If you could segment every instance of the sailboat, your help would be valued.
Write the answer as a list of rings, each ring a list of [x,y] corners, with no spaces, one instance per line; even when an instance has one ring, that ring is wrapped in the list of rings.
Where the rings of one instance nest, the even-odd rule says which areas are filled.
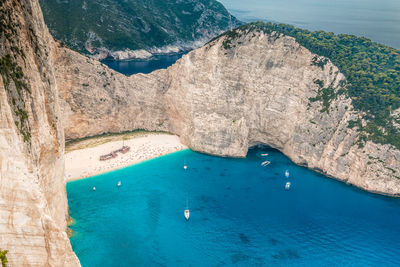
[[[186,209],[184,211],[184,215],[187,221],[188,219],[189,221],[190,213],[190,212],[188,208],[188,200],[186,200]]]
[[[190,214],[189,208],[188,210],[187,208],[184,212],[184,217],[185,215],[186,220],[189,220]]]
[[[289,182],[287,182],[285,186],[285,189],[288,190],[290,189],[291,183]]]

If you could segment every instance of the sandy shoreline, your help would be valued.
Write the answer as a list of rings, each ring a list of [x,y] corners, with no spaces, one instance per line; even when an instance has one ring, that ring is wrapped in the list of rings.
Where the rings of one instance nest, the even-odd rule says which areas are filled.
[[[65,177],[67,182],[74,180],[81,179],[115,170],[121,168],[150,159],[163,155],[186,149],[187,147],[181,144],[177,136],[163,133],[144,133],[144,134],[133,136],[118,136],[112,140],[104,140],[108,137],[95,137],[94,140],[87,140],[80,142],[83,144],[75,144],[66,148],[65,161]],[[125,146],[130,146],[130,151],[125,154],[119,153],[117,157],[109,160],[103,161],[99,160],[100,155],[107,154],[122,147],[123,141]]]

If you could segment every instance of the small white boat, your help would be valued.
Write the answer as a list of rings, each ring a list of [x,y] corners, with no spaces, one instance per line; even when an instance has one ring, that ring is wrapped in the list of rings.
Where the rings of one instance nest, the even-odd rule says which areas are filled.
[[[285,172],[285,177],[288,178],[289,176],[289,171],[287,169]]]
[[[186,170],[187,169],[187,165],[185,165],[182,167]]]
[[[118,181],[117,186],[120,187],[121,185],[121,181]]]
[[[270,161],[265,161],[261,163],[261,167],[262,165],[263,167],[269,165],[270,163]]]
[[[262,153],[261,156],[268,156],[268,153]]]
[[[188,198],[186,198],[186,209],[184,211],[184,215],[186,220],[189,220],[190,214],[190,212],[188,206]]]
[[[288,190],[290,189],[291,183],[289,182],[287,182],[285,186],[285,189]]]
[[[93,191],[96,191],[96,187],[93,187]]]
[[[186,220],[189,220],[190,214],[189,208],[188,210],[187,208],[184,212],[184,217],[185,215]]]

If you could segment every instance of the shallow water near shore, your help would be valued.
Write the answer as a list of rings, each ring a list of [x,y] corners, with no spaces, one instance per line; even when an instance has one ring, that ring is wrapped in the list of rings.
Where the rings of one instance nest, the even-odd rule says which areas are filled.
[[[319,266],[323,264],[330,266],[344,265],[359,266],[373,265],[398,266],[400,259],[400,199],[371,194],[295,165],[280,152],[267,148],[256,148],[250,150],[246,159],[222,158],[201,154],[186,150],[151,160],[119,170],[87,179],[74,181],[67,184],[67,192],[71,214],[75,221],[71,243],[83,267],[96,266],[210,266],[223,265],[246,266],[253,265],[276,266]],[[188,222],[184,219],[187,198],[191,214]],[[283,189],[287,180],[292,183],[290,190]],[[265,159],[272,163],[264,168],[260,165]],[[284,174],[286,168],[290,173],[288,180]],[[115,186],[119,180],[123,183],[121,187]],[[185,162],[187,170],[182,169]],[[267,152],[269,156],[260,156]],[[92,191],[93,185],[98,190]]]

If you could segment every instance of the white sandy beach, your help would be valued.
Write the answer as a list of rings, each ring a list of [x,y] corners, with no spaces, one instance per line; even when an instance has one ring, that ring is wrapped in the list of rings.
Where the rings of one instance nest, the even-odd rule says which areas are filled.
[[[129,139],[124,141],[124,146],[130,146],[130,151],[125,154],[118,153],[118,157],[103,161],[99,161],[99,157],[102,155],[107,154],[122,147],[122,140],[116,140],[95,146],[92,146],[71,151],[65,154],[65,170],[66,180],[69,181],[88,177],[124,167],[153,158],[163,155],[188,148],[179,142],[179,138],[175,135],[155,133],[147,133],[140,136],[134,136]],[[101,136],[96,139],[101,141]]]

